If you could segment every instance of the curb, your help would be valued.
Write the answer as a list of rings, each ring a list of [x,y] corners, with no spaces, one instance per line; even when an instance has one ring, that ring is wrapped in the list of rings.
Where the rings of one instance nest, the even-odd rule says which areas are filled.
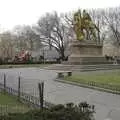
[[[53,81],[55,81],[67,84],[74,85],[80,87],[88,88],[100,91],[114,94],[120,95],[120,91],[114,91],[112,90],[99,87],[87,85],[85,84],[72,82],[70,81],[59,79],[58,78]]]

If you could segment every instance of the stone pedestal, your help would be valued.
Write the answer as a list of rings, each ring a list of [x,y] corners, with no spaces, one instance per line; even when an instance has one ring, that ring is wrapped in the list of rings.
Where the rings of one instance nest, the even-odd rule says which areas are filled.
[[[81,41],[75,40],[77,41],[73,41],[71,44],[71,54],[68,59],[68,64],[88,64],[86,65],[91,64],[91,65],[94,64],[103,64],[108,63],[108,62],[104,56],[102,54],[103,47],[102,45],[98,45],[93,41]]]

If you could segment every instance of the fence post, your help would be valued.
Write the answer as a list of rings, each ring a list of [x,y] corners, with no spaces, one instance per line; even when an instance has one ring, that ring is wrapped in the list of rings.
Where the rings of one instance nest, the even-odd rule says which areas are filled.
[[[6,74],[4,72],[4,95],[6,92]]]
[[[20,100],[20,92],[21,86],[20,85],[21,79],[19,75],[18,80],[18,100]]]
[[[40,104],[40,108],[43,109],[44,97],[43,92],[44,94],[44,82],[40,82],[42,83],[38,83],[39,94]]]

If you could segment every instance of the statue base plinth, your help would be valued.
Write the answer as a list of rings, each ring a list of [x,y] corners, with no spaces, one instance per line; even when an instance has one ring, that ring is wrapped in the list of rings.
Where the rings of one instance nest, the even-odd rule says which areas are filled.
[[[71,64],[85,64],[89,65],[92,64],[90,65],[95,64],[107,64],[109,63],[106,59],[102,54],[102,52],[103,46],[99,44],[98,46],[94,41],[80,41],[76,40],[78,41],[73,41],[71,44],[71,54],[68,59],[68,62],[66,63]]]

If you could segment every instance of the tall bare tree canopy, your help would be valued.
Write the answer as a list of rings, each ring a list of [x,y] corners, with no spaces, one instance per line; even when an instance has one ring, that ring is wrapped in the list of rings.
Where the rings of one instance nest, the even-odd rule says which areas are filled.
[[[14,55],[15,43],[14,45],[15,36],[8,31],[1,33],[0,36],[0,56],[3,60],[6,59],[12,58]]]
[[[118,8],[110,8],[106,10],[104,14],[105,22],[108,27],[108,34],[107,34],[110,40],[111,36],[113,38],[112,42],[113,40],[113,44],[120,46],[120,7],[116,7]]]
[[[34,50],[40,47],[41,45],[40,36],[35,33],[34,29],[30,26],[17,26],[15,29],[15,30],[17,37],[18,41],[17,39],[18,44],[17,42],[19,48],[22,49]]]
[[[57,50],[60,55],[60,56],[62,59],[63,61],[65,58],[65,49],[66,49],[69,42],[69,37],[68,33],[69,29],[65,24],[63,20],[60,18],[56,12],[55,12],[51,14],[49,13],[46,14],[46,15],[42,17],[38,20],[38,24],[36,28],[37,32],[40,34],[40,38],[44,44],[49,45],[51,50],[51,47],[53,47]]]

